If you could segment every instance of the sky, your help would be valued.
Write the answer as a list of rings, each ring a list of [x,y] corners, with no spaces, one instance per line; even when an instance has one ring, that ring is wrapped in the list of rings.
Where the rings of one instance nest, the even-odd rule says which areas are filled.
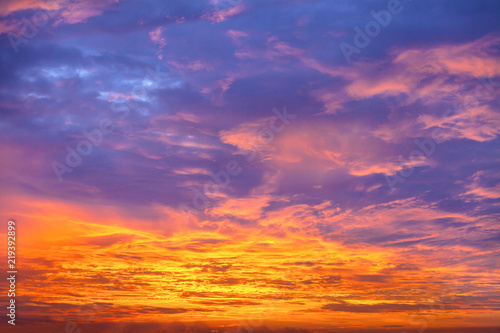
[[[185,0],[181,1],[137,0],[3,0],[0,4],[0,200],[2,263],[7,262],[7,220],[16,221],[17,257],[16,327],[9,325],[3,312],[1,328],[19,332],[319,333],[338,332],[500,332],[500,110],[500,2],[491,0],[376,0]],[[7,304],[6,266],[2,266],[0,302]]]

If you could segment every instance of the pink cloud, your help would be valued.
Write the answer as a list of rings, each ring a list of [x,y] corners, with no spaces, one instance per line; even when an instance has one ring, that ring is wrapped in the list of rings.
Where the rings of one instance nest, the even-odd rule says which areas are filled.
[[[248,36],[248,35],[246,32],[238,30],[228,30],[226,34],[227,35],[232,39],[233,43],[238,44],[241,38]]]
[[[225,21],[229,17],[239,14],[245,10],[245,6],[243,3],[239,3],[239,1],[215,0],[211,0],[210,3],[215,7],[215,11],[210,13],[205,14],[200,18],[204,19],[209,20],[219,23]],[[223,8],[227,6],[229,8]]]
[[[491,54],[490,50],[500,41],[500,37],[490,35],[472,42],[456,45],[443,45],[428,49],[393,50],[394,57],[389,66],[381,71],[379,63],[359,63],[353,67],[354,71],[348,71],[343,75],[353,81],[346,91],[354,98],[366,98],[377,95],[396,95],[402,93],[407,94],[411,100],[421,99],[424,103],[434,103],[446,97],[452,96],[463,89],[463,85],[461,81],[449,83],[446,79],[451,75],[463,75],[462,80],[471,77],[487,77],[500,74],[500,58]],[[421,82],[425,79],[434,78],[422,86]]]
[[[54,24],[56,26],[62,23],[71,24],[86,22],[89,18],[100,15],[113,4],[119,2],[119,0],[90,0],[86,1],[80,0],[59,0],[47,1],[25,0],[17,1],[7,0],[0,3],[0,16],[6,16],[14,12],[22,10],[37,10],[34,15],[46,14],[47,19],[55,17],[56,20]],[[10,32],[19,33],[22,26],[20,22],[16,21],[9,21],[8,23],[2,22],[0,26],[0,33],[5,32]],[[28,18],[29,21],[33,21],[33,16]]]
[[[150,38],[155,44],[159,45],[160,49],[161,49],[167,45],[165,38],[162,37],[162,33],[164,32],[165,28],[161,26],[158,27],[150,32],[149,33]]]
[[[288,172],[306,174],[314,179],[334,170],[345,169],[353,176],[363,176],[375,173],[393,174],[400,170],[401,163],[384,141],[376,138],[370,128],[360,124],[352,124],[348,127],[321,119],[306,123],[302,122],[296,126],[293,124],[271,142],[257,135],[258,131],[266,125],[269,119],[265,118],[255,122],[242,124],[230,130],[226,130],[219,133],[222,142],[238,147],[240,151],[256,151],[260,157],[261,162],[271,168]],[[415,159],[412,166],[423,165],[430,163],[423,159],[419,160]]]
[[[401,63],[406,67],[410,67],[421,71],[438,72],[444,71],[450,74],[459,75],[466,75],[476,77],[482,77],[500,74],[499,58],[491,55],[489,51],[496,44],[500,41],[500,37],[495,35],[489,35],[469,43],[454,45],[443,45],[428,49],[412,49],[400,52],[394,60],[395,64]]]
[[[485,198],[490,199],[500,199],[500,183],[493,186],[487,187],[481,185],[481,181],[486,178],[487,179],[499,179],[500,172],[495,170],[491,171],[481,170],[483,171],[478,171],[467,180],[466,183],[467,192],[464,193],[463,196],[471,196],[475,199],[479,199],[480,200]]]
[[[440,127],[443,131],[440,140],[460,139],[463,138],[481,142],[495,139],[500,133],[500,114],[486,106],[480,106],[469,109],[447,116],[442,116],[426,115],[419,117],[419,121],[424,124],[425,128]]]
[[[23,10],[31,9],[50,10],[57,10],[61,8],[61,4],[63,4],[63,1],[49,1],[27,0],[5,0],[0,2],[0,16],[6,16],[11,13],[16,11]]]

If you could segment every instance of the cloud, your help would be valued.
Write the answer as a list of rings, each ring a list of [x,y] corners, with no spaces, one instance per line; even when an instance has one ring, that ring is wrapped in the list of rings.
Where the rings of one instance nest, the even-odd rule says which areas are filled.
[[[149,32],[149,35],[152,41],[159,46],[160,50],[161,49],[165,47],[167,43],[165,39],[165,38],[162,37],[162,33],[164,32],[165,28],[161,26]]]
[[[26,21],[20,22],[23,18],[32,24],[42,28],[49,22],[52,26],[56,26],[62,23],[71,24],[84,23],[90,18],[101,15],[114,4],[119,2],[119,0],[111,0],[99,1],[93,0],[89,1],[75,0],[65,0],[37,1],[29,0],[17,1],[5,0],[0,7],[0,17],[5,18],[1,24],[0,29],[0,33],[23,33],[23,28],[26,24]],[[32,15],[27,15],[19,16],[23,13],[29,13]],[[37,33],[39,29],[33,26]]]
[[[202,18],[204,19],[213,21],[218,23],[223,22],[232,16],[239,14],[245,10],[245,4],[240,0],[210,0],[210,4],[214,7],[214,11],[203,15]]]
[[[499,175],[497,171],[489,170],[482,170],[474,173],[467,181],[466,185],[467,191],[462,195],[467,196],[471,196],[477,199],[496,199],[500,198],[500,183],[498,183]]]
[[[377,304],[350,304],[342,303],[338,304],[333,303],[325,305],[322,309],[330,311],[342,312],[365,313],[395,312],[406,311],[414,311],[418,309],[418,305],[406,304],[389,304],[385,303]]]
[[[442,134],[439,138],[439,141],[465,138],[466,139],[482,142],[492,140],[498,137],[500,133],[499,127],[500,123],[500,114],[486,106],[482,106],[472,107],[447,116],[422,115],[418,120],[424,125],[424,129],[429,129],[438,128],[442,130]]]

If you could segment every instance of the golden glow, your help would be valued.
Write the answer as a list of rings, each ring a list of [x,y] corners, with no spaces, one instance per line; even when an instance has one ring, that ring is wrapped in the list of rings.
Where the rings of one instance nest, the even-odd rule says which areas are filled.
[[[31,305],[37,305],[25,315],[49,315],[61,321],[73,316],[75,320],[115,321],[117,317],[124,321],[205,321],[235,325],[249,322],[311,324],[306,327],[365,327],[385,325],[409,325],[409,314],[420,312],[419,308],[434,305],[433,314],[439,316],[436,326],[455,324],[457,316],[464,318],[463,325],[469,326],[481,319],[495,322],[495,315],[479,307],[472,309],[463,299],[499,289],[493,271],[468,271],[459,262],[451,268],[441,268],[436,263],[444,257],[469,251],[466,247],[454,246],[445,253],[433,253],[426,257],[414,256],[403,247],[379,247],[356,244],[350,246],[337,239],[327,240],[306,232],[309,224],[314,223],[313,212],[319,208],[332,220],[344,221],[346,228],[363,228],[363,220],[385,227],[399,214],[436,217],[444,214],[437,210],[411,207],[408,201],[394,203],[388,207],[367,207],[365,216],[357,216],[357,225],[346,226],[355,219],[352,213],[327,208],[328,203],[318,206],[290,207],[275,211],[263,217],[260,226],[238,226],[232,221],[219,222],[217,231],[189,230],[181,222],[171,221],[178,227],[169,234],[159,233],[160,224],[137,228],[137,222],[116,219],[117,213],[108,207],[80,208],[61,202],[23,200],[33,204],[23,207],[27,214],[19,215],[22,257],[19,270],[25,273],[25,279],[19,288]],[[433,300],[444,296],[455,301],[444,304],[444,309]],[[279,221],[284,221],[279,228],[290,230],[286,235],[272,229]]]

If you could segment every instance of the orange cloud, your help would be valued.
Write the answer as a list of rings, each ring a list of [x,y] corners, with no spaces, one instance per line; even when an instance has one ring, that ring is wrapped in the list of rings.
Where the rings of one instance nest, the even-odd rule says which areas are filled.
[[[23,260],[19,268],[23,273],[23,303],[37,306],[24,308],[25,314],[35,318],[71,319],[77,322],[88,320],[99,322],[128,321],[195,321],[201,319],[235,328],[252,323],[256,317],[271,325],[279,317],[282,325],[293,323],[312,329],[316,327],[334,328],[340,320],[344,328],[380,326],[389,321],[408,328],[408,316],[429,304],[429,298],[446,296],[456,300],[445,304],[446,311],[439,314],[439,324],[445,326],[451,322],[453,316],[468,316],[471,321],[464,321],[465,327],[482,316],[491,323],[497,322],[496,312],[487,315],[474,307],[474,297],[494,291],[496,281],[493,272],[475,271],[468,266],[478,259],[478,251],[459,244],[436,253],[429,242],[451,240],[461,235],[441,233],[439,226],[431,221],[453,218],[459,223],[473,222],[474,218],[458,213],[447,213],[413,198],[384,204],[369,206],[357,211],[344,211],[330,202],[314,205],[301,204],[291,205],[266,212],[261,209],[271,200],[269,196],[253,196],[245,199],[229,199],[209,212],[208,218],[214,220],[209,229],[174,227],[181,214],[165,207],[165,227],[170,226],[171,234],[160,234],[151,223],[116,214],[111,207],[94,206],[90,209],[60,202],[11,199],[24,205],[9,206],[15,211],[23,242]],[[322,225],[336,226],[332,236],[325,239],[319,230]],[[254,220],[259,224],[240,226],[231,216]],[[460,234],[469,239],[480,238],[480,233],[467,231],[464,227]],[[415,247],[396,246],[401,241],[422,243]],[[40,289],[37,284],[41,279],[51,285],[51,289]],[[478,285],[470,286],[463,275],[473,276]],[[481,225],[494,225],[495,221],[484,220]],[[445,264],[450,258],[456,258],[456,264]],[[488,306],[494,306],[494,300],[485,300]],[[228,220],[220,220],[220,215],[229,216]],[[407,225],[397,225],[402,221],[409,221]],[[453,275],[462,280],[454,283]],[[357,243],[345,242],[357,238]],[[426,293],[415,293],[424,288]],[[361,313],[364,324],[359,324]]]

